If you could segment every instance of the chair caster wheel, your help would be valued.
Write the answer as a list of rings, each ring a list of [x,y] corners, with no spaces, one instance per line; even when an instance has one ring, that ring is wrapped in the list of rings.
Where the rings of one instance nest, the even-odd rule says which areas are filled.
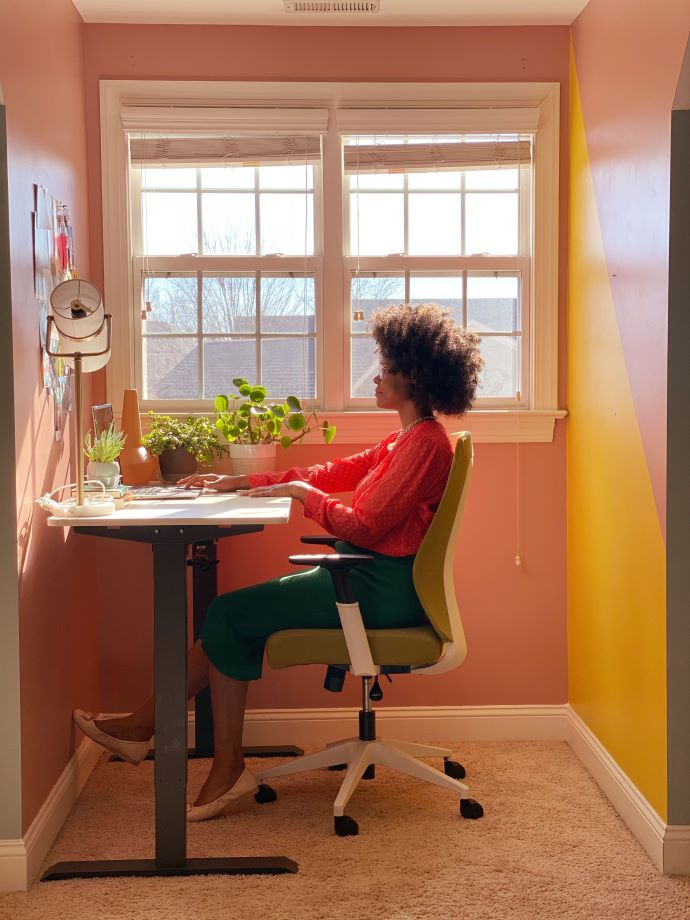
[[[257,792],[255,793],[254,798],[257,803],[262,804],[273,802],[277,799],[277,792],[271,787],[264,784],[260,784]]]
[[[336,835],[343,837],[348,836],[356,836],[359,832],[358,824],[355,820],[346,815],[334,817],[334,828]]]
[[[460,803],[460,812],[462,817],[468,819],[478,819],[484,816],[483,806],[473,799],[469,798],[467,799],[462,799]]]
[[[466,775],[466,771],[463,765],[453,760],[446,759],[444,762],[444,773],[449,776],[455,779],[460,780],[464,779]]]

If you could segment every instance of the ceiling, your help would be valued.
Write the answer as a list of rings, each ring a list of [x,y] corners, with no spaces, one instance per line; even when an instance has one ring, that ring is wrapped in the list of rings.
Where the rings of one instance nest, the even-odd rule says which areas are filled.
[[[275,25],[336,26],[341,25],[396,26],[541,25],[566,25],[571,23],[586,5],[589,0],[380,0],[380,13],[285,13],[282,0],[196,0],[192,3],[187,0],[73,0],[84,21],[98,23],[145,23]]]

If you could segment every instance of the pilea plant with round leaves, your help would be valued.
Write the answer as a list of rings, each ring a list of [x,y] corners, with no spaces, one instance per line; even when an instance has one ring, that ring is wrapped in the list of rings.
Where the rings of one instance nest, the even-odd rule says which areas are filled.
[[[312,431],[321,430],[325,443],[332,443],[337,429],[326,421],[320,421],[315,411],[306,414],[297,396],[288,396],[284,402],[269,404],[266,389],[260,385],[252,385],[244,378],[235,378],[232,382],[238,390],[238,394],[220,395],[215,398],[216,426],[231,444],[254,445],[276,442],[286,449]]]

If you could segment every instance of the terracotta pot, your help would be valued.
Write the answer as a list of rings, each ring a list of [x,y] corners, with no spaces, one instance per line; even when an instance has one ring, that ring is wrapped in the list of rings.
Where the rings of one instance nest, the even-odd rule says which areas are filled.
[[[180,479],[195,472],[197,468],[197,462],[193,455],[184,448],[166,449],[159,456],[160,471],[164,481],[169,482],[175,482]]]
[[[253,473],[265,472],[274,470],[277,444],[273,443],[252,445],[242,445],[231,443],[229,447],[229,454],[234,475],[247,475]]]
[[[121,425],[121,429],[127,438],[119,459],[122,476],[122,482],[129,485],[144,485],[157,478],[157,461],[141,443],[142,434],[137,391],[133,389],[125,389],[124,394]]]

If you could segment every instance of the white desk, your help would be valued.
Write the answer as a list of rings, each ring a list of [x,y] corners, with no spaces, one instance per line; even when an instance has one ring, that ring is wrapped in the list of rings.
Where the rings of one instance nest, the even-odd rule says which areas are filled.
[[[155,859],[65,862],[56,864],[43,876],[44,880],[86,877],[187,875],[208,874],[274,874],[297,871],[297,864],[284,857],[258,857],[186,858],[187,718],[187,623],[186,562],[189,545],[262,530],[268,524],[288,523],[291,503],[289,498],[252,498],[231,494],[205,493],[193,500],[136,501],[106,517],[50,517],[47,524],[52,527],[72,527],[77,534],[149,543],[153,552],[154,618],[155,768]]]

